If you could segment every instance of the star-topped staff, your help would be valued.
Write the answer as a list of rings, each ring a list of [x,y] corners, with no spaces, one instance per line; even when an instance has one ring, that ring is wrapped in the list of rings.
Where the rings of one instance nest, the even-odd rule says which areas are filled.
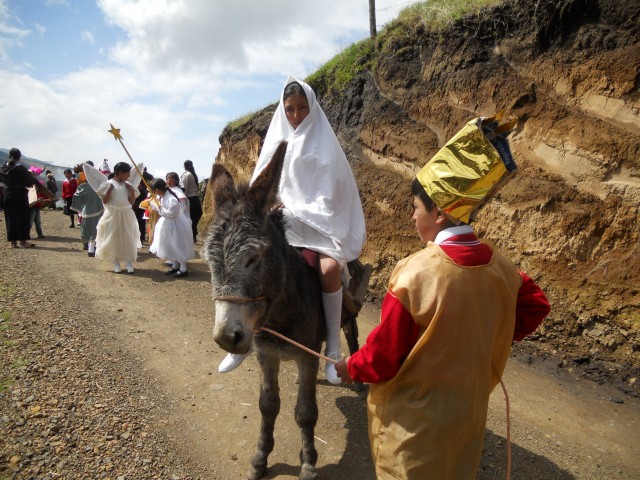
[[[123,142],[123,139],[120,133],[120,129],[116,128],[110,123],[111,129],[107,130],[114,136],[114,139],[119,141],[131,162],[140,176],[143,182],[147,188],[150,193],[152,189],[144,177],[138,166],[132,158]]]

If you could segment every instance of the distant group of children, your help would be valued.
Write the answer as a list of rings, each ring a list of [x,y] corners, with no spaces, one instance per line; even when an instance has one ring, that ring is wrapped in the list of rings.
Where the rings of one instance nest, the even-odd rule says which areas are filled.
[[[63,183],[63,196],[72,220],[70,228],[74,227],[73,214],[77,213],[82,219],[80,224],[83,248],[88,251],[88,255],[112,263],[115,273],[121,273],[125,269],[128,274],[133,274],[138,252],[147,234],[149,239],[149,251],[164,259],[170,267],[166,274],[176,278],[188,277],[187,261],[195,257],[194,243],[197,237],[197,224],[202,214],[197,182],[192,162],[187,160],[185,164],[186,171],[183,177],[190,180],[195,176],[195,199],[186,198],[178,173],[171,172],[166,176],[167,180],[155,179],[145,171],[143,176],[128,163],[122,162],[115,164],[111,173],[106,162],[98,170],[91,161],[77,166],[75,170],[78,177],[75,190],[68,202],[64,196],[65,188]],[[192,211],[196,211],[195,220],[190,216]],[[134,206],[139,210],[138,215],[134,210]],[[193,191],[192,184],[186,182]],[[197,200],[197,207],[192,206]]]

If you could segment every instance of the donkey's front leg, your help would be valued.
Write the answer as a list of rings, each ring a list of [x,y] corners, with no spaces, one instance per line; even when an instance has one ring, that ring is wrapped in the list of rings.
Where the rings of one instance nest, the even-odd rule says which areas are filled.
[[[309,355],[302,361],[298,361],[298,372],[299,384],[297,401],[295,409],[295,418],[297,423],[300,428],[302,436],[302,447],[300,452],[301,470],[299,477],[300,480],[313,480],[317,478],[317,473],[315,467],[318,455],[314,443],[314,432],[318,417],[318,411],[316,393],[316,384],[319,362],[318,358]]]
[[[252,466],[249,476],[249,480],[257,480],[261,478],[266,470],[268,458],[274,447],[274,429],[275,421],[280,409],[280,403],[278,379],[279,365],[280,361],[277,356],[271,356],[267,357],[258,352],[258,359],[261,369],[261,385],[259,401],[259,407],[262,415],[260,436],[258,441],[256,453],[251,462]]]

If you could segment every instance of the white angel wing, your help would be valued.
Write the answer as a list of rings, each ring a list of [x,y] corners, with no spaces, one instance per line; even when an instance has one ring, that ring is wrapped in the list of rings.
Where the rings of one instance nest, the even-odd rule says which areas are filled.
[[[141,180],[141,176],[138,172],[138,170],[142,172],[144,168],[144,164],[140,163],[139,165],[138,163],[138,169],[136,169],[132,164],[132,167],[131,172],[128,181],[133,187],[137,189],[139,185]]]
[[[88,183],[94,191],[98,192],[101,186],[105,184],[108,180],[106,176],[96,168],[86,163],[83,166],[83,170],[85,174]]]

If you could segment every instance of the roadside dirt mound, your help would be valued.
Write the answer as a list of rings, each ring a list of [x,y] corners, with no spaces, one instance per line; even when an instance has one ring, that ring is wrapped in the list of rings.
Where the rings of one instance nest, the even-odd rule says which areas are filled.
[[[374,68],[353,78],[343,92],[325,92],[321,81],[314,88],[347,153],[359,187],[367,221],[368,239],[362,259],[374,266],[369,300],[379,302],[391,270],[397,261],[420,247],[410,220],[409,182],[418,170],[467,120],[505,110],[509,118],[518,118],[518,127],[510,137],[519,172],[481,212],[474,229],[501,249],[544,288],[552,303],[552,314],[534,337],[541,352],[561,354],[564,365],[583,369],[583,374],[598,381],[613,381],[624,391],[638,396],[640,364],[640,230],[638,226],[640,199],[640,6],[635,0],[578,0],[529,2],[522,0],[502,4],[465,17],[438,31],[431,31],[421,24],[393,23],[380,36]],[[273,104],[236,129],[227,128],[220,138],[221,148],[217,158],[237,175],[250,176],[273,110]]]

